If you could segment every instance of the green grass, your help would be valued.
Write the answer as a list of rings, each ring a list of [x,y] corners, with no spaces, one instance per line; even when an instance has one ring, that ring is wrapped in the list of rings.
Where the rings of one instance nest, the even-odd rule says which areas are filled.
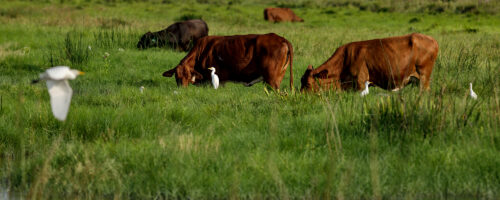
[[[262,11],[267,5],[248,3],[235,4],[85,3],[53,4],[11,1],[2,3],[0,16],[0,184],[26,197],[47,199],[72,198],[86,199],[107,198],[130,199],[141,198],[178,198],[203,199],[226,198],[345,198],[349,199],[370,198],[412,199],[479,198],[500,199],[500,80],[500,19],[498,14],[474,14],[406,12],[374,12],[353,6],[297,6],[294,10],[306,22],[276,24],[264,22]],[[372,87],[368,96],[361,99],[358,92],[307,94],[291,93],[287,87],[288,74],[282,84],[282,94],[264,92],[265,85],[259,84],[250,87],[229,83],[217,90],[207,86],[178,88],[174,79],[161,77],[162,72],[176,66],[186,53],[165,49],[136,50],[135,46],[142,33],[163,29],[179,18],[199,15],[209,24],[209,35],[225,35],[274,32],[288,39],[294,46],[294,65],[295,87],[300,88],[299,80],[308,64],[318,66],[328,58],[337,47],[348,42],[420,32],[434,37],[441,46],[432,76],[431,92],[420,94],[418,87],[409,86],[396,93]],[[87,73],[71,82],[74,94],[66,123],[57,121],[50,112],[49,97],[44,84],[31,85],[30,81],[45,69],[55,65],[68,65]],[[473,83],[479,98],[476,102],[467,96],[469,82]],[[145,87],[144,94],[139,92],[140,85]],[[491,9],[499,9],[494,3]]]

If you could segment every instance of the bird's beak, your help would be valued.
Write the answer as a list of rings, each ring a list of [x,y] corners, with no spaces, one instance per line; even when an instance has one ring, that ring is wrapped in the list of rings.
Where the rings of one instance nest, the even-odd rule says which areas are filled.
[[[86,72],[79,71],[79,75],[84,75],[85,73]]]

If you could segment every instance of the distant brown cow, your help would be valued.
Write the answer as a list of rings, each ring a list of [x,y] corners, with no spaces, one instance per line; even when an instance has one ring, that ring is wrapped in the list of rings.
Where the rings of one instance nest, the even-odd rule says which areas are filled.
[[[438,43],[432,37],[417,33],[409,34],[409,35],[349,43],[338,48],[330,58],[315,70],[310,64],[301,79],[301,91],[308,90],[317,90],[321,87],[323,89],[355,89],[360,90],[364,89],[367,80],[382,88],[395,91],[400,89],[409,83],[411,76],[420,80],[420,90],[429,90],[430,80],[431,73],[438,54]]]
[[[221,83],[228,81],[239,82],[243,82],[246,86],[250,86],[262,80],[274,88],[278,90],[289,63],[290,65],[290,87],[293,87],[293,76],[292,72],[293,58],[293,49],[291,43],[284,38],[272,33],[259,35],[212,36],[208,36],[200,39],[189,53],[180,62],[176,67],[163,73],[163,76],[170,77],[175,74],[176,81],[179,86],[188,86],[189,83],[196,84],[210,81],[210,72],[209,67],[214,67]]]
[[[266,8],[264,11],[264,19],[271,22],[304,22],[304,20],[297,16],[291,9],[287,8]]]
[[[184,51],[188,51],[194,44],[200,38],[208,35],[208,26],[203,20],[199,19],[192,19],[194,20],[189,20],[175,23],[169,26],[165,29],[157,32],[148,32],[143,35],[140,39],[136,47],[140,49],[145,49],[151,47],[160,47],[168,45],[173,48],[179,48]]]

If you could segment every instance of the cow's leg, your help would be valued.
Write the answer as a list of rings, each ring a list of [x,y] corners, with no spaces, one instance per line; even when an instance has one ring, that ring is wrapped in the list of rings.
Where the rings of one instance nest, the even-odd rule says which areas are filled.
[[[419,74],[420,82],[420,90],[423,91],[429,91],[430,89],[430,78],[434,64],[435,60],[428,60],[428,61],[417,66],[417,73]]]
[[[368,81],[369,81],[369,75],[368,70],[366,66],[362,66],[360,69],[360,70],[357,77],[357,89],[360,90],[364,90],[365,88],[365,82]]]
[[[405,78],[402,85],[405,86],[413,82],[412,80],[416,78],[416,79],[420,79],[419,76],[419,75],[416,71],[415,69],[415,71],[406,77]]]
[[[280,85],[285,74],[283,70],[282,72],[280,69],[280,67],[272,67],[265,69],[263,74],[263,80],[273,88],[275,89],[279,89]]]
[[[268,84],[274,89],[279,89],[281,81],[283,77],[282,75],[281,78],[281,79],[275,75],[264,75],[263,78],[264,76],[264,81]]]
[[[287,55],[289,50],[287,45],[283,45],[279,51],[273,51],[275,55],[267,56],[261,60],[261,64],[262,68],[261,69],[263,72],[263,78],[265,82],[275,89],[279,89],[281,83],[283,79],[289,63],[288,62],[288,57]],[[277,59],[277,58],[281,58],[282,59]]]
[[[358,60],[354,62],[354,63],[351,67],[351,76],[356,78],[352,81],[355,81],[356,83],[356,89],[359,90],[364,90],[365,88],[365,82],[368,81],[369,81],[369,74],[368,69],[365,63],[364,59],[358,59]]]
[[[432,73],[428,72],[425,71],[420,73],[420,90],[423,91],[429,91],[430,89],[430,74]]]

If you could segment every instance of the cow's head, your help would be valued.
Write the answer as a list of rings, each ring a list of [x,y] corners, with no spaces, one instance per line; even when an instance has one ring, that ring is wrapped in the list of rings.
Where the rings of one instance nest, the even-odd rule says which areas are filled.
[[[143,49],[154,46],[158,46],[159,41],[160,43],[158,36],[151,32],[148,32],[142,36],[139,41],[136,48]]]
[[[190,83],[194,84],[201,81],[204,77],[198,72],[191,67],[188,67],[184,65],[179,65],[174,68],[163,73],[163,76],[168,77],[172,77],[175,73],[175,78],[178,86],[180,86],[187,87]]]
[[[312,90],[317,91],[319,88],[319,80],[317,79],[325,79],[327,76],[328,75],[328,71],[326,70],[324,70],[320,72],[315,72],[314,67],[313,69],[312,65],[309,65],[306,70],[304,74],[301,78],[301,91],[310,91]]]

